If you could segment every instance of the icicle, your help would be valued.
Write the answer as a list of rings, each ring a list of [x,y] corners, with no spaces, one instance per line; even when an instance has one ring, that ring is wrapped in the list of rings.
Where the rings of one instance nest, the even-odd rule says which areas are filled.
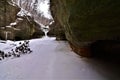
[[[42,26],[41,29],[44,33],[46,38],[47,37],[48,37],[47,33],[49,32],[49,26]]]

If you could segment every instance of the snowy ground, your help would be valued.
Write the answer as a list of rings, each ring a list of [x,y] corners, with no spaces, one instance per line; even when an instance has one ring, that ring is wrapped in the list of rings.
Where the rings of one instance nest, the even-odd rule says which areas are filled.
[[[0,80],[119,80],[120,78],[118,74],[120,74],[115,65],[115,67],[111,67],[110,65],[103,62],[99,62],[91,59],[88,59],[80,57],[73,52],[71,50],[67,42],[65,41],[55,41],[55,38],[43,38],[41,39],[36,39],[30,40],[30,46],[33,51],[33,53],[25,55],[19,58],[10,59],[6,59],[0,62]],[[4,50],[7,51],[15,46],[12,44],[18,44],[18,42],[15,42],[7,41],[7,44],[0,43],[0,50]]]

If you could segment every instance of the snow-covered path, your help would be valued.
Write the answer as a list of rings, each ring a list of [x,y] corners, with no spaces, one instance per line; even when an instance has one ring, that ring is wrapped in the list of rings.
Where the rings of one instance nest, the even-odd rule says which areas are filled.
[[[80,57],[73,52],[71,50],[67,42],[63,41],[55,41],[55,40],[51,38],[49,39],[35,39],[30,41],[30,45],[32,50],[33,50],[33,53],[19,57],[21,58],[10,59],[6,61],[0,62],[0,80],[112,80],[116,78],[118,79],[118,77],[115,73],[116,71],[113,69],[112,71],[108,71],[112,69],[110,67],[108,70],[108,66],[104,66],[103,63],[98,63],[89,59],[83,58]],[[115,74],[111,74],[111,72],[115,72],[113,73]]]

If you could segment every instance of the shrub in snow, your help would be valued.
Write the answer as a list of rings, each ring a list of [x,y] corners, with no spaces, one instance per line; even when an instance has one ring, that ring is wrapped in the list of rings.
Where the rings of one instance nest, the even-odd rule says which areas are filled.
[[[0,60],[5,59],[3,58],[13,57],[11,56],[15,57],[19,57],[23,54],[30,54],[32,51],[29,46],[29,41],[24,41],[24,43],[22,43],[20,42],[18,47],[17,45],[15,49],[10,49],[12,50],[7,53],[3,52],[5,51],[0,51]]]

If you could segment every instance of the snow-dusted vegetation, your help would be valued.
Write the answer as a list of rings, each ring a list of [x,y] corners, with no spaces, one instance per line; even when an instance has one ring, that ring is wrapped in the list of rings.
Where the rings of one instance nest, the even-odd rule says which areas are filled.
[[[7,58],[12,58],[19,57],[24,54],[28,54],[32,52],[32,50],[30,48],[29,44],[29,40],[22,41],[16,42],[11,41],[7,40],[9,41],[1,41],[0,46],[1,44],[0,51],[0,59],[1,61]]]

